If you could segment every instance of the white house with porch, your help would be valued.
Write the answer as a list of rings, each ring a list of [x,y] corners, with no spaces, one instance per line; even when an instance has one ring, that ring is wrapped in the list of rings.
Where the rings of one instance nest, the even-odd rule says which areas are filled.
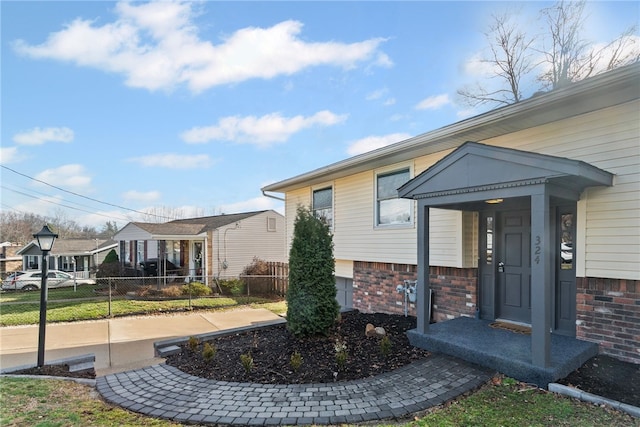
[[[160,275],[172,275],[201,280],[208,284],[213,279],[225,279],[238,277],[245,267],[256,258],[266,261],[282,262],[286,260],[284,233],[284,216],[274,210],[265,210],[176,220],[163,223],[130,222],[117,232],[114,238],[119,241],[119,259],[123,265],[142,271],[141,263],[151,259],[156,260]]]
[[[117,249],[117,242],[109,239],[67,239],[61,238],[56,240],[53,248],[48,257],[48,268],[74,273],[77,278],[88,278],[93,275],[108,253],[112,250]],[[37,270],[41,269],[42,253],[35,239],[16,252],[16,256],[22,257],[23,270]]]
[[[305,205],[331,220],[334,237],[338,298],[342,305],[369,312],[408,312],[417,316],[417,328],[409,335],[416,345],[469,357],[472,361],[512,369],[514,376],[544,382],[561,378],[597,351],[640,364],[640,64],[634,64],[389,145],[264,187],[262,191],[284,193],[287,224],[287,240],[291,241],[296,205]],[[486,355],[479,340],[469,337],[469,347],[455,349],[452,342],[465,343],[464,330],[477,332],[466,321],[476,325],[498,321],[530,327],[531,336],[498,336]],[[399,285],[413,293],[412,281],[416,281],[415,303],[397,291]],[[509,368],[509,358],[519,366]]]

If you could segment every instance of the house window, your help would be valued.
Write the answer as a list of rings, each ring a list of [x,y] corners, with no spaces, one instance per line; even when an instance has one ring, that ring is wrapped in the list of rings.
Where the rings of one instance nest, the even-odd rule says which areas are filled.
[[[273,232],[277,231],[277,222],[276,218],[270,217],[268,217],[267,220],[267,231],[269,232]]]
[[[137,257],[136,259],[138,263],[142,262],[145,260],[145,256],[144,251],[145,241],[137,241],[137,247],[136,251]]]
[[[40,256],[34,255],[27,255],[26,258],[26,268],[30,270],[35,269],[39,269],[39,262]]]
[[[179,240],[175,241],[166,241],[166,259],[170,262],[177,266],[181,266],[181,255],[180,257],[181,252],[180,241]]]
[[[410,173],[409,169],[401,170],[377,175],[376,184],[376,199],[377,203],[376,210],[377,218],[376,225],[393,225],[410,224],[412,220],[412,200],[398,198],[397,189],[410,180]]]
[[[493,217],[489,215],[486,219],[486,239],[485,256],[487,265],[492,265],[493,261],[493,240],[494,232]]]
[[[333,204],[332,187],[326,188],[313,191],[312,209],[313,213],[316,217],[324,220],[331,228],[333,224],[333,211],[332,202]]]

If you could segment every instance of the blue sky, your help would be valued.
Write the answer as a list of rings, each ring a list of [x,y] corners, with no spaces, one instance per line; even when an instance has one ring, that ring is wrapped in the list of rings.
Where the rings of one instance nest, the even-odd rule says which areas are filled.
[[[1,1],[1,19],[1,210],[62,217],[99,228],[109,220],[121,227],[130,221],[151,220],[138,213],[148,211],[166,216],[178,212],[184,217],[267,209],[283,210],[281,202],[261,196],[260,187],[460,120],[478,113],[456,99],[456,90],[484,76],[474,60],[487,46],[484,35],[492,13],[516,10],[523,28],[540,32],[539,10],[552,4],[548,2],[192,2],[113,2]],[[639,20],[638,2],[590,2],[585,36],[594,43],[608,41]]]

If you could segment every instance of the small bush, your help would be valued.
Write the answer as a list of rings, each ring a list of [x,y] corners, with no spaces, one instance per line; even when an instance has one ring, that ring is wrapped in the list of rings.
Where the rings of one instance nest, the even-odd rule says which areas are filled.
[[[236,296],[241,295],[245,293],[245,286],[244,282],[239,279],[228,279],[226,280],[221,280],[219,283],[220,287],[222,290],[223,294],[228,295]]]
[[[211,289],[206,285],[200,282],[194,281],[196,282],[190,282],[189,284],[182,286],[181,291],[182,289],[182,295],[189,295],[198,297],[201,296],[206,296],[211,294]]]
[[[241,363],[247,374],[250,373],[254,366],[254,361],[250,353],[245,353],[247,354],[242,354],[240,355],[240,359]]]
[[[121,268],[118,256],[115,250],[112,249],[106,256],[103,262],[99,265],[98,270],[96,273],[97,283],[101,285],[108,284],[108,280],[105,278],[116,277],[121,276]]]
[[[296,351],[291,355],[290,360],[290,365],[294,371],[294,372],[298,372],[298,371],[302,364],[303,360],[303,358],[301,354],[297,351]]]
[[[190,350],[195,352],[197,349],[200,343],[200,341],[197,337],[193,336],[191,336],[188,340],[188,346]]]
[[[334,345],[336,361],[339,370],[341,370],[345,367],[348,356],[347,347],[346,343],[336,340],[336,344]]]
[[[142,297],[148,296],[153,290],[152,286],[141,286],[143,287],[139,287],[136,291],[136,295]]]
[[[206,342],[203,347],[202,355],[205,361],[209,362],[214,358],[217,353],[217,349],[215,346],[208,342]]]
[[[388,356],[391,351],[392,347],[392,343],[390,339],[387,335],[386,335],[381,338],[379,345],[380,345],[380,350],[383,356]]]
[[[162,296],[169,297],[178,297],[182,295],[183,294],[183,290],[181,286],[173,285],[162,289]]]

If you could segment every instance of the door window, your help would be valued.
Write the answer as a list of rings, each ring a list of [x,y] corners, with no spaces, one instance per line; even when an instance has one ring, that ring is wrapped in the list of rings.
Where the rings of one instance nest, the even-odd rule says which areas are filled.
[[[574,217],[573,213],[568,213],[564,214],[561,214],[561,232],[560,247],[561,265],[561,269],[573,269],[573,242],[574,238],[573,233],[573,223]]]

